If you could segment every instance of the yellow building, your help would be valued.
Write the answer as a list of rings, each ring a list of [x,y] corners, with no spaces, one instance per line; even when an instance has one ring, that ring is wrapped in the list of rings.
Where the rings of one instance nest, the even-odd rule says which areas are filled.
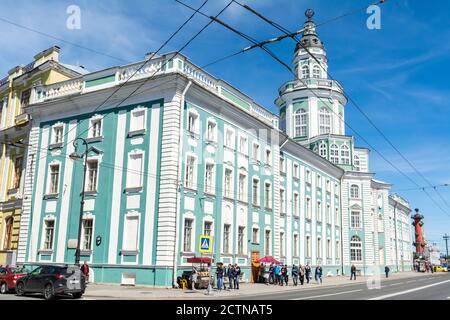
[[[25,171],[24,165],[26,160],[30,122],[28,115],[23,112],[25,106],[29,104],[34,94],[34,87],[40,85],[47,85],[79,76],[85,72],[83,68],[60,63],[59,59],[60,47],[54,46],[36,55],[33,61],[25,66],[17,66],[11,69],[6,77],[0,80],[0,265],[15,263],[17,249],[19,244],[19,236],[22,205],[22,199]]]

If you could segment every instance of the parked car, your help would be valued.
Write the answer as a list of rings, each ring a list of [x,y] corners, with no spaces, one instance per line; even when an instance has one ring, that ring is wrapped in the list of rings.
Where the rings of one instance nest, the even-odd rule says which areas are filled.
[[[23,267],[18,267],[12,268],[8,266],[4,267],[0,266],[0,292],[1,294],[5,294],[13,290],[15,290],[16,286],[16,283],[18,279],[24,276],[28,273],[27,269]]]
[[[20,296],[30,293],[42,293],[47,300],[52,299],[56,296],[69,294],[76,299],[81,298],[85,291],[85,277],[78,266],[74,265],[60,264],[55,264],[53,265],[43,265],[38,267],[25,276],[19,279],[16,284],[16,293]]]
[[[448,268],[444,266],[435,266],[435,270],[433,271],[438,272],[448,272]]]

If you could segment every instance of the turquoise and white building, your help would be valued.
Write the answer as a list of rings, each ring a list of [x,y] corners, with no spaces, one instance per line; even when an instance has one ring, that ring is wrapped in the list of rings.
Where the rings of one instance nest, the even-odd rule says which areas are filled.
[[[346,101],[342,85],[326,76],[327,62],[325,48],[315,32],[315,24],[308,18],[301,41],[320,61],[322,68],[298,45],[292,62],[300,77],[283,85],[275,102],[281,112],[275,115],[233,86],[207,73],[180,54],[171,53],[149,59],[132,64],[110,68],[51,85],[34,87],[30,106],[26,110],[32,121],[26,165],[24,200],[20,240],[28,244],[17,252],[19,263],[74,262],[80,208],[81,192],[85,193],[82,233],[82,260],[90,263],[93,281],[170,287],[183,271],[191,268],[186,258],[199,255],[199,235],[212,235],[214,261],[241,264],[246,282],[252,280],[252,260],[269,254],[288,264],[321,264],[327,275],[347,274],[353,262],[363,274],[372,274],[386,265],[397,265],[393,251],[392,230],[398,225],[389,221],[389,184],[375,180],[369,169],[369,150],[355,146],[354,137],[346,135],[343,120]],[[75,151],[73,142],[79,136],[90,142],[87,163],[86,188],[82,192],[83,164],[68,157]],[[84,152],[79,143],[76,152]]]

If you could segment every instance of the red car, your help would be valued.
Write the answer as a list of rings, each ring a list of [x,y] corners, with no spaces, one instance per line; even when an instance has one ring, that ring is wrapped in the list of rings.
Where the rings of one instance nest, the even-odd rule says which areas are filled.
[[[12,268],[8,266],[4,267],[0,265],[0,292],[1,294],[5,294],[12,290],[16,289],[16,283],[18,279],[26,275],[27,275],[27,270],[23,268]]]

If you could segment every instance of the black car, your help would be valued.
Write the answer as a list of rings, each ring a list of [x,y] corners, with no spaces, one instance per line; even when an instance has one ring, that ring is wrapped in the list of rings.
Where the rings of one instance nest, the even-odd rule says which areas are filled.
[[[38,267],[25,276],[18,280],[16,286],[16,291],[17,295],[21,296],[27,293],[42,293],[47,300],[52,299],[57,295],[62,295],[71,294],[76,299],[80,298],[85,293],[85,277],[78,266],[75,265],[60,264],[56,265],[43,265]]]

